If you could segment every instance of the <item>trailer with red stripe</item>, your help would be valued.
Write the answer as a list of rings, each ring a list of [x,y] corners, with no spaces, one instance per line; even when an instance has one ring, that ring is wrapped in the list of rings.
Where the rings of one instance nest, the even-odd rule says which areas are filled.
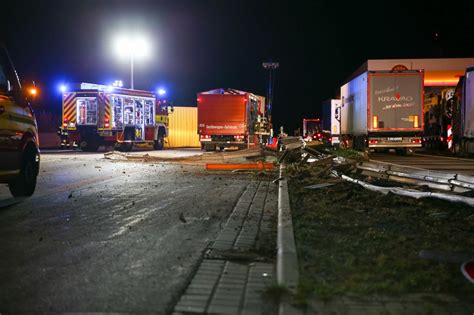
[[[85,151],[97,151],[100,145],[114,146],[123,151],[130,151],[135,143],[152,143],[155,149],[163,149],[164,139],[167,135],[168,129],[168,108],[158,101],[155,94],[147,91],[134,90],[87,83],[81,83],[78,89],[63,93],[62,112],[62,125],[59,133],[63,140],[62,145],[74,143]]]
[[[393,149],[400,154],[404,154],[409,150],[422,147],[423,123],[423,108],[424,72],[420,70],[413,71],[409,70],[397,71],[368,71],[363,73],[341,86],[341,108],[339,112],[340,126],[340,142],[343,147],[352,147],[358,150],[365,150],[384,151]]]

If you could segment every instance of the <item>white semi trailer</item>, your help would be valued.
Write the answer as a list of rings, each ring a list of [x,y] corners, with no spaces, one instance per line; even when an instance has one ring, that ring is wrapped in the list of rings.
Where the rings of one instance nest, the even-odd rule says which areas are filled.
[[[339,112],[340,126],[340,137],[341,145],[359,150],[373,149],[380,150],[395,149],[398,154],[405,154],[408,148],[418,148],[422,146],[423,123],[423,71],[367,71],[348,82],[341,87],[341,108]]]
[[[456,89],[455,93],[457,101],[456,103],[457,107],[453,113],[455,144],[459,151],[466,153],[474,153],[474,67],[470,67],[466,69],[466,73],[461,79]]]

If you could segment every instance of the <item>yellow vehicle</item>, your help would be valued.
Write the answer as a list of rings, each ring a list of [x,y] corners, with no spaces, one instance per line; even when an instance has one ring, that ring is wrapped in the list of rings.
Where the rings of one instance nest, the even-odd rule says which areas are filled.
[[[22,88],[16,72],[5,48],[0,43],[0,183],[7,183],[13,196],[29,196],[34,193],[40,162],[38,131],[35,117],[28,98],[26,90]]]

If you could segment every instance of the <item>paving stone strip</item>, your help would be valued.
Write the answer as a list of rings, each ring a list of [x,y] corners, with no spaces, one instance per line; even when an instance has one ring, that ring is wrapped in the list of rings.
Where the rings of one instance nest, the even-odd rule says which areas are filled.
[[[275,283],[275,270],[273,263],[249,261],[234,261],[222,259],[205,258],[202,262],[188,287],[175,306],[173,314],[203,313],[212,314],[262,314],[264,307],[262,300],[262,293],[266,287]],[[239,199],[224,227],[217,237],[215,242],[209,245],[209,249],[219,251],[243,251],[252,249],[255,245],[261,224],[264,229],[268,230],[271,213],[276,213],[277,189],[267,182],[251,182]]]
[[[196,313],[219,314],[262,314],[263,306],[261,299],[261,294],[266,287],[274,283],[274,266],[270,263],[255,262],[237,263],[229,261],[221,260],[204,259],[190,284],[174,308],[174,314]]]
[[[215,241],[209,248],[212,250],[217,250],[222,251],[234,249],[246,250],[251,249],[255,242],[258,232],[259,226],[262,216],[269,183],[265,182],[256,183],[252,182],[247,188],[238,201],[224,228],[219,234]]]

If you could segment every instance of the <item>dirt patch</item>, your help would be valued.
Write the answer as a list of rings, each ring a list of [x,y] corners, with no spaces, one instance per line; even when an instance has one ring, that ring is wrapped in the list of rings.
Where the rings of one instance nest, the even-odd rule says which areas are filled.
[[[474,254],[474,209],[462,204],[427,198],[418,200],[394,195],[384,195],[366,190],[350,183],[340,182],[332,186],[316,189],[305,189],[304,186],[325,182],[329,178],[317,178],[311,175],[318,169],[306,167],[294,168],[288,168],[290,195],[301,276],[300,294],[304,296],[308,294],[315,294],[321,298],[330,298],[336,295],[356,294],[361,296],[375,294],[395,295],[425,292],[450,294],[460,297],[474,296],[474,286],[465,279],[460,271],[460,263],[448,263],[443,261],[420,258],[420,251],[425,250],[439,251],[455,256],[460,253]]]

